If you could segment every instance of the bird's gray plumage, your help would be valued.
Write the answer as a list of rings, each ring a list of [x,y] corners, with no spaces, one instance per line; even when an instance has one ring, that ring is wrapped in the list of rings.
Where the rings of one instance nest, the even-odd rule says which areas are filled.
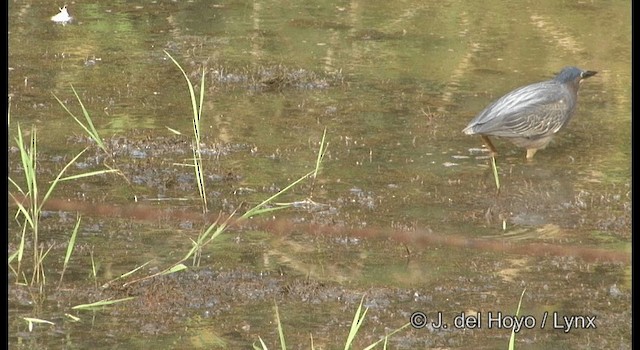
[[[517,145],[534,151],[545,147],[554,135],[564,127],[574,114],[577,101],[577,94],[581,80],[596,74],[592,71],[584,71],[574,67],[565,67],[554,79],[521,87],[506,94],[488,106],[470,122],[463,132],[468,135],[479,134],[485,136],[495,136],[508,138]]]

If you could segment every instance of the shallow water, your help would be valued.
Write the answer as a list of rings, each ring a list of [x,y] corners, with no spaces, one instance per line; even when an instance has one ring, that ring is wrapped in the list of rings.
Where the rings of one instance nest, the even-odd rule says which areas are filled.
[[[213,347],[246,348],[262,339],[272,348],[278,345],[274,306],[277,302],[289,347],[310,347],[310,334],[316,348],[342,347],[361,296],[369,310],[355,347],[362,348],[403,325],[414,311],[424,311],[431,321],[439,310],[451,328],[406,328],[389,338],[393,348],[453,347],[492,348],[507,346],[509,329],[488,328],[488,312],[514,315],[521,292],[526,288],[520,315],[531,315],[538,327],[521,331],[516,338],[521,348],[630,348],[631,135],[630,10],[628,2],[546,2],[525,5],[500,2],[315,2],[311,4],[256,2],[166,2],[68,3],[73,22],[63,25],[48,21],[62,4],[9,3],[10,177],[21,184],[21,170],[14,142],[18,123],[24,131],[37,127],[40,184],[50,181],[75,154],[90,143],[53,95],[82,115],[70,85],[74,86],[109,148],[108,158],[93,146],[70,172],[78,173],[110,166],[121,170],[124,176],[101,176],[62,184],[45,205],[41,231],[44,248],[53,247],[46,260],[48,279],[45,294],[18,283],[9,268],[9,341],[13,348]],[[489,160],[480,139],[460,133],[470,119],[496,98],[518,86],[550,78],[566,64],[600,72],[582,84],[578,110],[568,127],[530,162],[506,140],[496,140],[501,191],[497,196]],[[199,268],[137,282],[131,281],[158,272],[185,256],[200,231],[220,214],[242,213],[313,169],[324,129],[329,146],[318,179],[304,181],[278,201],[298,203],[292,208],[233,225],[203,252]],[[203,217],[191,162],[192,105],[183,75],[162,50],[174,56],[198,88],[204,66],[205,90],[202,123],[209,216]],[[561,321],[539,329],[544,314],[594,316],[597,327],[563,332]],[[56,289],[68,238],[78,212],[83,216],[76,248],[60,289]],[[94,312],[72,310],[74,305],[135,295],[135,300]],[[9,206],[9,254],[15,252],[22,230],[13,218],[17,206]],[[480,313],[485,322],[479,327],[454,327],[455,315]],[[149,261],[130,281],[105,283]],[[29,329],[22,317],[38,317],[55,323]],[[98,271],[96,281],[91,277],[92,255]]]

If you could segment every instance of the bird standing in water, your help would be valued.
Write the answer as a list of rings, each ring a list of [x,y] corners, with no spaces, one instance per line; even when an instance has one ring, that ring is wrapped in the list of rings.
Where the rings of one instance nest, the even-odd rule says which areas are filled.
[[[67,9],[67,5],[65,5],[61,8],[59,8],[60,12],[57,14],[51,17],[51,20],[58,23],[65,23],[70,22],[72,18],[69,14]]]
[[[527,152],[526,157],[529,161],[539,149],[544,149],[556,133],[566,126],[576,109],[578,91],[581,81],[596,74],[596,71],[585,71],[575,67],[565,67],[554,79],[521,87],[503,96],[487,107],[470,122],[463,132],[468,135],[479,134],[495,156],[498,152],[491,142],[488,136],[494,136],[507,138],[517,146],[526,148]]]

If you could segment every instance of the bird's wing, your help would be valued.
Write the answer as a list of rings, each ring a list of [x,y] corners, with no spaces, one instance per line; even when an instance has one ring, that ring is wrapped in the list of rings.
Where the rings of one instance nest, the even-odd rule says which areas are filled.
[[[552,82],[543,82],[517,89],[502,97],[489,106],[472,121],[467,128],[472,129],[475,133],[506,137],[535,137],[557,132],[565,123],[573,110],[573,100],[567,89],[560,85]]]

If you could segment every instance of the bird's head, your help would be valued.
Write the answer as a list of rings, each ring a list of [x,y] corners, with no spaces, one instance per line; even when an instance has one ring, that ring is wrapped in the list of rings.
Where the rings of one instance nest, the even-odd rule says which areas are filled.
[[[559,82],[564,84],[569,83],[577,84],[581,81],[597,74],[597,72],[595,71],[582,70],[576,67],[566,67],[561,70],[561,72],[553,79]]]

